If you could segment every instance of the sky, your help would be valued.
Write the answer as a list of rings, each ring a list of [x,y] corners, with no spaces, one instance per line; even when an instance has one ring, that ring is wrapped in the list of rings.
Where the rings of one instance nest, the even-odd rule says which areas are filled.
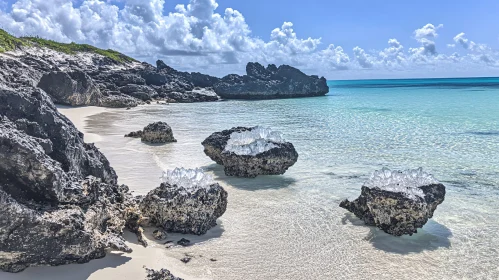
[[[499,76],[499,0],[421,0],[417,1],[373,0],[351,0],[347,1],[317,0],[298,1],[286,0],[101,0],[0,0],[0,27],[18,36],[33,35],[64,42],[88,43],[103,48],[115,49],[140,60],[152,63],[159,59],[180,70],[201,72],[221,76],[231,73],[244,73],[246,62],[255,61],[265,64],[290,64],[309,74],[324,76],[329,79],[352,79]]]

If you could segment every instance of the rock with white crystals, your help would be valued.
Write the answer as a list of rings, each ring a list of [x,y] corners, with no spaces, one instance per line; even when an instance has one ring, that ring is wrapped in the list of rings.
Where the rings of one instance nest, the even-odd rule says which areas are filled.
[[[261,175],[280,175],[285,173],[287,169],[296,163],[298,155],[293,145],[283,139],[281,133],[274,131],[268,128],[258,126],[253,128],[239,127],[214,133],[202,142],[205,154],[217,163],[224,166],[225,174],[229,176],[248,177],[252,178]]]
[[[361,193],[360,197],[351,202],[347,200],[341,202],[340,207],[344,208],[353,213],[368,225],[375,226],[392,235],[399,236],[406,234],[412,235],[417,232],[417,229],[423,227],[432,216],[438,205],[444,201],[446,191],[444,185],[442,184],[431,175],[425,172],[421,168],[413,170],[399,171],[393,171],[385,168],[380,171],[375,171],[362,187]]]
[[[169,232],[202,235],[217,224],[216,221],[225,212],[227,205],[227,192],[217,183],[213,181],[212,177],[204,173],[201,169],[189,170],[181,168],[177,168],[174,170],[165,172],[162,179],[163,183],[157,188],[152,191],[144,198],[140,204],[140,208],[143,215],[148,217],[151,225],[160,227]]]

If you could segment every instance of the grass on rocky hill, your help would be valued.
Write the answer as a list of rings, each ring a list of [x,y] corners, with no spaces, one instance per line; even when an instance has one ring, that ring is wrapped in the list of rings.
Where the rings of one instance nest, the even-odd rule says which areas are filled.
[[[27,42],[21,39],[15,37],[11,35],[7,32],[2,29],[0,29],[0,52],[11,51],[21,46],[29,44]]]
[[[19,47],[24,46],[37,45],[35,46],[45,47],[60,52],[68,54],[75,54],[78,52],[87,52],[99,54],[120,63],[133,62],[137,60],[113,50],[105,50],[86,44],[77,44],[73,42],[68,44],[66,43],[61,43],[51,40],[44,39],[39,37],[23,37],[17,38],[11,35],[2,29],[0,29],[0,52],[11,51]]]

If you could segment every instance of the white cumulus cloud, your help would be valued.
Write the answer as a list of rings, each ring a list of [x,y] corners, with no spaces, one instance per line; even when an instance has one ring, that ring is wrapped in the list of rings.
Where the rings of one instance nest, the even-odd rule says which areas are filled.
[[[263,63],[289,64],[329,78],[342,77],[358,77],[359,73],[387,73],[407,76],[428,73],[425,69],[443,73],[461,69],[468,71],[475,69],[497,71],[498,53],[486,45],[473,42],[462,33],[456,35],[452,42],[442,42],[449,47],[460,46],[462,54],[448,54],[437,52],[437,39],[443,26],[429,23],[412,32],[413,42],[401,44],[396,38],[388,39],[388,45],[385,49],[367,51],[360,45],[348,51],[341,46],[326,42],[319,38],[303,37],[295,32],[293,22],[285,22],[275,29],[269,28],[268,36],[255,36],[241,11],[231,8],[220,10],[216,0],[190,0],[187,5],[177,4],[173,12],[164,13],[166,0],[18,0],[9,8],[0,6],[0,27],[19,36],[38,36],[64,42],[88,43],[103,48],[111,48],[152,63],[157,59],[162,59],[173,66],[182,70],[206,72],[220,76],[231,72],[244,73],[244,65],[251,60]],[[168,5],[176,4],[168,1]]]

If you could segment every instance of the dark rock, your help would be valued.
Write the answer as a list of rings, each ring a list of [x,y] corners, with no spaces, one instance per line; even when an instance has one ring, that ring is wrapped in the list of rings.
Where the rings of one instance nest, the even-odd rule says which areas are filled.
[[[144,101],[148,101],[155,97],[158,94],[155,90],[148,86],[142,85],[129,84],[120,88],[120,91],[125,94],[141,100]]]
[[[19,89],[15,91],[7,89],[0,89],[0,114],[15,122],[21,119],[25,121],[38,124],[36,129],[27,132],[33,132],[32,137],[48,139],[52,142],[53,152],[47,155],[52,160],[59,162],[61,168],[64,172],[73,174],[79,178],[84,178],[90,175],[101,179],[106,183],[115,184],[117,179],[116,174],[105,157],[98,150],[93,144],[84,143],[83,136],[65,116],[59,113],[54,105],[46,93],[38,89],[28,88],[30,89]],[[13,177],[21,178],[22,177],[11,173]],[[6,158],[1,161],[6,163]]]
[[[124,137],[137,138],[141,138],[143,134],[144,133],[140,130],[135,132],[130,132],[130,133],[125,135]]]
[[[192,259],[192,257],[185,257],[180,260],[185,263],[189,263]]]
[[[106,96],[101,99],[101,106],[103,107],[116,108],[125,108],[130,109],[130,107],[134,107],[138,106],[141,102],[141,101],[137,99],[127,95],[123,95],[121,94],[119,95],[112,95]]]
[[[177,142],[177,140],[173,137],[173,133],[171,127],[167,123],[163,122],[156,122],[151,124],[150,124],[143,129],[141,138],[142,142],[151,143],[155,144],[160,143]]]
[[[248,63],[246,70],[247,76],[232,75],[228,75],[223,78],[217,83],[213,85],[215,92],[224,99],[262,99],[283,98],[304,97],[321,96],[330,92],[325,78],[319,78],[316,76],[309,76],[297,69],[287,65],[283,65],[278,68],[274,65],[269,65],[267,69],[258,63]]]
[[[166,239],[167,235],[167,233],[165,231],[158,229],[153,232],[153,237],[157,240],[162,240]]]
[[[215,262],[218,260],[214,258],[210,258],[210,261]]]
[[[146,268],[147,275],[146,280],[183,280],[182,278],[176,277],[173,275],[172,275],[170,271],[166,269],[156,270]]]
[[[164,94],[166,98],[178,103],[183,103],[206,102],[212,102],[220,100],[220,97],[210,88],[195,88],[191,91],[179,92],[173,91],[175,92],[168,92]]]
[[[107,160],[94,145],[83,143],[83,134],[78,131],[70,121],[58,112],[46,93],[42,90],[28,87],[19,87],[14,90],[0,87],[0,214],[0,270],[12,272],[19,272],[30,266],[51,265],[58,265],[87,262],[93,259],[104,257],[108,248],[127,252],[131,252],[121,235],[126,222],[123,210],[132,205],[128,187],[116,185],[117,177]]]
[[[102,94],[91,78],[83,72],[79,71],[73,72],[51,72],[44,75],[43,76],[37,86],[47,92],[52,98],[55,103],[73,106],[82,106],[86,105],[95,106],[100,106],[100,99],[102,98]]]
[[[216,221],[225,212],[227,205],[227,193],[218,183],[214,183],[207,187],[195,187],[188,188],[162,183],[159,187],[150,192],[144,199],[140,205],[143,215],[150,218],[150,223],[155,226],[160,227],[169,232],[202,235],[217,224]]]
[[[202,142],[204,149],[205,154],[218,164],[223,166],[223,160],[221,155],[224,150],[228,140],[230,139],[231,134],[235,132],[239,132],[248,131],[253,128],[240,127],[236,127],[228,130],[224,130],[220,132],[216,132],[211,135]]]
[[[175,70],[167,65],[161,60],[157,60],[156,65],[157,65],[157,69],[160,70],[167,70],[167,72],[171,72],[175,71]]]
[[[205,154],[207,155],[218,164],[223,165],[226,176],[250,177],[251,178],[261,175],[280,175],[285,173],[289,167],[295,164],[298,158],[298,154],[292,144],[288,142],[278,142],[271,140],[264,140],[273,148],[253,154],[237,153],[226,149],[227,143],[233,133],[238,133],[247,131],[251,131],[259,127],[248,128],[244,127],[238,127],[214,133],[202,142]]]
[[[189,246],[190,244],[190,240],[188,240],[184,238],[183,238],[177,242],[177,244],[185,247],[185,246]]]
[[[225,175],[232,176],[253,178],[259,175],[281,175],[285,173],[289,167],[295,164],[298,158],[298,155],[292,143],[287,142],[285,143],[274,143],[276,147],[256,155],[241,155],[231,152],[223,152],[222,155]]]
[[[340,207],[344,208],[351,212],[364,221],[366,225],[377,227],[389,234],[399,236],[406,234],[410,235],[417,233],[417,229],[423,227],[432,216],[438,205],[444,201],[446,191],[444,185],[436,182],[421,186],[415,185],[409,188],[404,187],[404,191],[397,191],[374,186],[369,186],[368,180],[362,188],[360,196],[352,202],[345,200],[340,203]],[[392,183],[397,179],[391,179]],[[399,171],[390,171],[393,173]]]

